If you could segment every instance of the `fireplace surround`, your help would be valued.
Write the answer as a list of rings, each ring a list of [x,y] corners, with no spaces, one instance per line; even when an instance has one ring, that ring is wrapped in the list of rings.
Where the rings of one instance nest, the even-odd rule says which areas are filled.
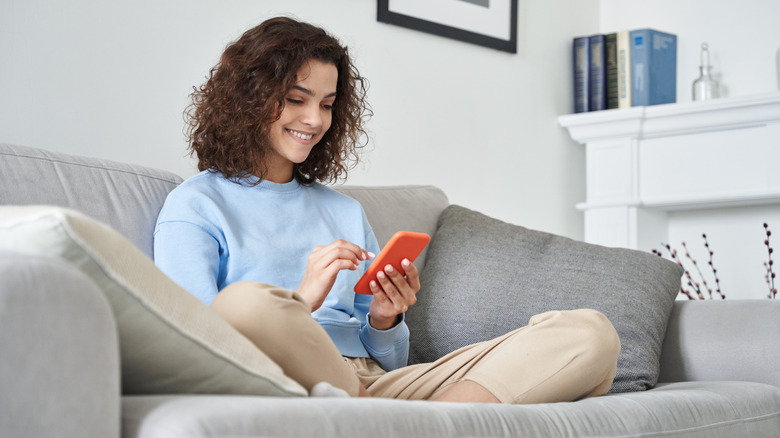
[[[575,114],[560,116],[558,120],[576,142],[584,144],[586,149],[586,201],[575,206],[585,215],[585,241],[606,246],[623,247],[647,251],[656,249],[668,254],[662,244],[666,243],[680,251],[683,262],[698,277],[693,264],[684,255],[681,241],[685,242],[709,284],[714,284],[714,277],[708,265],[709,255],[701,235],[706,233],[713,253],[713,262],[727,298],[766,298],[768,291],[763,263],[768,260],[763,223],[775,230],[775,243],[780,242],[780,93],[769,94]]]

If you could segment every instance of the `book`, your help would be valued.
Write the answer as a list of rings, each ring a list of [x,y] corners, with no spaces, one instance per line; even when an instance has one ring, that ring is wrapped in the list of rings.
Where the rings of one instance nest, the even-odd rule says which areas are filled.
[[[606,85],[605,62],[605,35],[601,34],[597,34],[589,37],[590,41],[589,78],[589,92],[590,96],[589,103],[589,111],[596,111],[606,109]]]
[[[604,36],[604,52],[606,93],[606,109],[614,109],[619,107],[618,82],[618,70],[617,47],[617,33],[611,33]]]
[[[676,35],[651,29],[632,30],[630,36],[631,48],[630,52],[631,60],[632,90],[632,106],[641,106],[674,103],[676,99],[676,65],[677,39]]]
[[[589,104],[590,94],[589,90],[590,48],[590,40],[588,36],[578,37],[573,39],[573,59],[574,81],[574,112],[577,113],[589,111]]]
[[[631,89],[631,68],[630,45],[630,33],[626,30],[617,32],[617,80],[618,108],[628,108],[632,106]]]

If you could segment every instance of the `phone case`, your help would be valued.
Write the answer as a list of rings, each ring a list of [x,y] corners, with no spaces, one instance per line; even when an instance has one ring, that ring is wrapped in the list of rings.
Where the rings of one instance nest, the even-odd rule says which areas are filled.
[[[424,233],[404,231],[399,231],[393,235],[385,246],[372,262],[368,269],[357,283],[354,289],[356,293],[369,295],[371,294],[369,282],[376,279],[376,274],[387,265],[390,264],[401,273],[405,274],[401,266],[401,262],[405,257],[413,263],[431,239],[430,236]]]

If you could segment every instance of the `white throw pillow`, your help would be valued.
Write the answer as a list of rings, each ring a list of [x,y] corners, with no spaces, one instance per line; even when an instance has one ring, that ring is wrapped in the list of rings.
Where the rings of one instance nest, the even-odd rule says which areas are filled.
[[[123,394],[185,393],[236,394],[286,396],[306,396],[305,388],[282,373],[282,369],[246,338],[234,329],[215,312],[164,275],[144,254],[111,228],[80,213],[63,208],[42,206],[1,206],[0,211],[0,248],[62,259],[90,277],[105,294],[113,310],[118,327],[121,358]]]

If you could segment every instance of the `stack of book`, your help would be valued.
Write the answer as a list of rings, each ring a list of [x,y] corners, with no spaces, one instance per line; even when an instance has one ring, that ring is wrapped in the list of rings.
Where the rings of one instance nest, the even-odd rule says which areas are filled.
[[[635,30],[578,37],[573,39],[574,101],[576,113],[601,110],[672,103],[676,102],[676,63],[677,41],[676,35],[651,29]]]

